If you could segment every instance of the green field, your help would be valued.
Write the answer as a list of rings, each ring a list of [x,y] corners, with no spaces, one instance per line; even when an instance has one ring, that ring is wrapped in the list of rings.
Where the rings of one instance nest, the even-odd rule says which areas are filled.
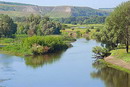
[[[102,29],[104,25],[102,24],[94,24],[82,25],[78,24],[76,25],[68,24],[64,24],[68,26],[69,27],[64,30],[61,30],[62,34],[69,34],[69,31],[71,33],[80,32],[80,34],[89,34],[90,36],[97,31],[95,30],[98,29]],[[88,33],[86,33],[87,28],[88,29],[91,31]]]

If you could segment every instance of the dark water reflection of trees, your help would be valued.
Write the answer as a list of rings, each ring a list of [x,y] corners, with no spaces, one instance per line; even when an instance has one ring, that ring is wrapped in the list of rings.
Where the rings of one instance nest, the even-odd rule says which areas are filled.
[[[44,65],[51,64],[54,62],[58,61],[61,57],[61,56],[64,51],[62,51],[55,53],[51,54],[47,54],[40,56],[32,56],[24,58],[25,62],[27,66],[30,66],[34,68],[43,67]]]
[[[97,71],[91,73],[91,77],[94,78],[98,78],[102,80],[102,82],[103,80],[106,86],[107,87],[130,87],[130,74],[127,73],[122,71],[117,70],[113,68],[111,68],[107,66],[100,62],[95,62],[94,64],[93,62],[93,67],[97,69]]]

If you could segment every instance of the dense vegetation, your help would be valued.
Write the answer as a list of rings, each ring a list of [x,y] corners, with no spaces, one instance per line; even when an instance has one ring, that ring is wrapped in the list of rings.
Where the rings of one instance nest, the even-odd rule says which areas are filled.
[[[66,18],[62,18],[56,19],[62,23],[69,24],[82,24],[80,25],[85,24],[103,24],[105,21],[106,17],[104,16],[90,16],[92,17],[84,16],[80,16],[76,17],[72,17]]]
[[[94,33],[98,32],[103,28],[104,24],[85,24],[81,25],[79,24],[75,25],[71,24],[63,24],[62,26],[62,30],[61,31],[62,35],[67,35],[75,37],[84,37],[88,39],[90,39],[93,34]]]
[[[45,35],[56,34],[60,34],[60,30],[62,27],[63,26],[59,23],[57,22],[53,22],[48,18],[50,17],[42,17],[38,15],[34,16],[33,14],[31,15],[30,16],[26,18],[24,22],[18,23],[17,35],[18,34],[27,34],[31,36],[36,35]]]
[[[72,9],[72,16],[76,17],[81,16],[108,16],[109,14],[110,13],[106,11],[102,11],[94,9],[87,7],[81,7],[83,8],[77,7],[72,7],[71,11]]]
[[[0,43],[2,45],[9,45],[7,46],[2,48],[2,50],[12,52],[16,52],[24,54],[33,54],[38,55],[53,52],[63,49],[68,47],[66,43],[68,43],[68,41],[72,41],[75,40],[67,36],[81,37],[86,36],[88,37],[92,32],[99,32],[102,27],[102,25],[97,27],[98,26],[89,26],[86,24],[103,24],[105,20],[106,17],[105,16],[109,14],[109,13],[101,11],[97,11],[94,9],[86,7],[82,8],[78,7],[71,7],[69,8],[73,10],[72,13],[73,16],[68,18],[60,18],[56,19],[54,18],[50,18],[47,16],[35,15],[35,13],[25,17],[17,17],[17,16],[10,18],[9,16],[5,15],[1,15],[0,33],[0,37],[2,37],[0,40],[2,43]],[[14,3],[10,4],[11,3],[4,3],[2,4],[6,4],[3,10],[5,11],[13,9],[11,10],[14,11],[22,9],[20,8],[15,9],[14,5],[18,6],[16,5],[23,5],[25,4]],[[57,35],[61,34],[61,31],[64,36],[60,37],[46,36],[47,35]],[[15,39],[2,39],[6,37],[12,37]],[[73,24],[72,26],[68,26],[66,23],[71,24]],[[56,9],[62,9],[64,8],[60,7]],[[62,24],[60,23],[64,23],[66,24]],[[7,41],[8,43],[3,43],[6,42]],[[10,5],[8,6],[7,6],[8,4]],[[67,6],[63,7],[66,8],[66,7]],[[80,26],[78,25],[79,23],[80,25]],[[54,13],[56,12],[51,12]],[[83,14],[78,14],[81,13]],[[69,28],[69,32],[68,30]]]
[[[0,37],[12,37],[13,33],[14,35],[17,30],[17,28],[16,30],[17,26],[13,21],[8,15],[2,15],[1,13],[0,18]]]
[[[9,16],[1,14],[0,17],[0,37],[12,37],[13,34],[16,34],[17,31],[17,34],[28,34],[29,36],[38,35],[45,35],[56,34],[60,34],[60,30],[62,29],[62,25],[58,22],[54,22],[49,19],[49,17],[42,17],[39,15],[33,15],[33,14],[28,17],[26,17],[23,21],[19,22],[17,22],[17,24],[13,22],[12,18],[9,17]]]
[[[95,57],[101,59],[108,56],[110,53],[108,49],[106,48],[101,47],[97,46],[95,47],[94,47],[92,51],[94,51],[92,52],[96,54]]]
[[[34,37],[29,37],[19,40],[18,40],[15,42],[14,43],[2,48],[2,50],[9,52],[16,53],[24,55],[29,55],[30,53],[30,55],[34,54],[35,55],[39,55],[49,53],[55,52],[60,50],[68,48],[68,45],[64,42],[65,40],[63,39],[66,39],[60,36],[32,36]]]
[[[60,30],[62,29],[62,25],[58,22],[54,22],[48,17],[42,17],[38,15],[33,15],[33,14],[28,17],[24,18],[26,19],[20,22],[16,22],[16,25],[13,21],[9,16],[5,15],[0,15],[1,20],[0,21],[0,45],[8,45],[5,47],[0,48],[3,51],[13,53],[15,54],[16,53],[24,55],[29,54],[40,55],[48,53],[52,53],[60,50],[68,48],[71,45],[68,45],[69,41],[73,41],[74,39],[71,38],[66,36],[56,36],[60,34]],[[51,36],[48,36],[46,35],[50,35]]]
[[[130,14],[129,16],[130,12],[130,1],[126,2],[125,2],[120,5],[117,7],[116,7],[114,12],[108,17],[107,18],[106,20],[104,29],[103,29],[99,32],[98,32],[93,35],[95,39],[103,43],[105,47],[109,49],[109,50],[113,50],[118,48],[119,50],[119,46],[122,45],[123,45],[126,49],[127,54],[129,51],[130,37],[129,33],[130,35],[130,27],[129,29],[130,23]]]

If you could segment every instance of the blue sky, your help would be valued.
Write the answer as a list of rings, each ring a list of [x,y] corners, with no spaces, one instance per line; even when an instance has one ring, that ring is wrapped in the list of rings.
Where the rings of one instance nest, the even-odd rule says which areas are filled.
[[[127,0],[4,0],[2,1],[16,2],[25,3],[38,5],[43,6],[60,6],[64,5],[75,6],[85,6],[95,8],[111,8],[115,7],[121,3],[125,1],[129,1]]]

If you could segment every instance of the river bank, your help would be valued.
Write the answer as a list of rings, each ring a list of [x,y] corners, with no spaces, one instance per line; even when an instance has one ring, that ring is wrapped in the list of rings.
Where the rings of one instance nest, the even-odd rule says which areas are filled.
[[[124,71],[128,73],[130,73],[130,63],[127,62],[121,59],[117,58],[113,56],[109,56],[103,59],[105,60],[103,62],[108,65],[108,66],[119,70]]]

